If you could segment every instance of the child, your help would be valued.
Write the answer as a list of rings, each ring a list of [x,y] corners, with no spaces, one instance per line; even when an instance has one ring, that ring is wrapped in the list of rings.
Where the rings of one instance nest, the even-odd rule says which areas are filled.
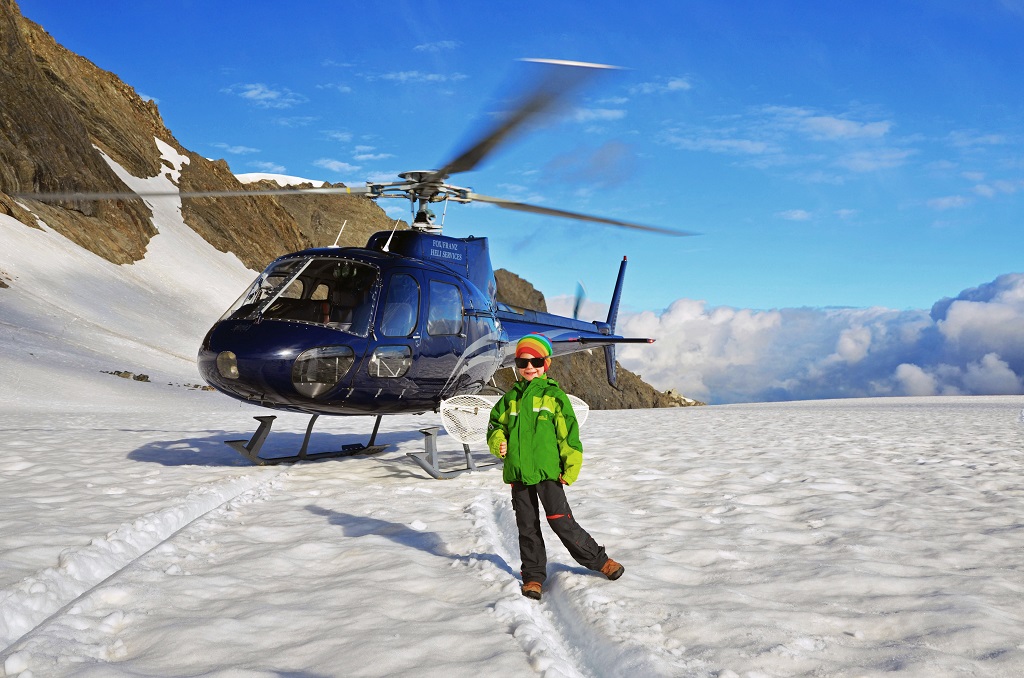
[[[528,334],[517,343],[515,363],[524,381],[517,382],[492,409],[488,429],[488,442],[491,453],[504,460],[503,480],[512,486],[512,503],[516,515],[522,564],[522,595],[539,601],[546,576],[546,553],[541,530],[538,500],[543,504],[549,525],[576,561],[588,569],[599,571],[613,581],[623,575],[624,567],[607,556],[604,549],[574,520],[562,486],[571,484],[577,479],[582,461],[582,450],[576,417],[567,396],[555,381],[545,376],[551,362],[552,348],[548,338],[538,334]]]

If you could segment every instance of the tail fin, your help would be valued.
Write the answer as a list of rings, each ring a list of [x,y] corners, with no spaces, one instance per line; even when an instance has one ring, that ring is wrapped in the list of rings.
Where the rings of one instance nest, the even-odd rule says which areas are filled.
[[[627,262],[625,255],[621,263],[609,308],[609,312],[607,322],[610,328],[611,335],[616,333],[616,326],[621,294]],[[608,381],[611,386],[616,387],[617,383],[617,378],[615,352],[615,348],[614,344],[609,344],[604,347],[606,366]]]
[[[627,261],[627,258],[624,256],[619,269],[617,280],[615,285],[611,302],[609,308],[609,312],[607,321],[609,325],[612,334],[616,334],[616,325],[621,293]]]
[[[606,367],[608,378],[608,383],[613,387],[617,387],[617,377],[615,351],[615,344],[609,344],[604,347]]]

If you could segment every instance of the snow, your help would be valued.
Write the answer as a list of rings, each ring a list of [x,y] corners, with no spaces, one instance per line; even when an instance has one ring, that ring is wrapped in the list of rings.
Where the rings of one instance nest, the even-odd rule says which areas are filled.
[[[295,186],[307,183],[311,183],[315,187],[322,187],[326,182],[319,180],[308,179],[295,176],[271,173],[243,173],[235,176],[241,183],[254,183],[264,180],[270,180],[276,182],[279,186],[284,187]]]
[[[32,230],[0,214],[0,268],[12,281],[0,294],[0,675],[28,678],[47,676],[679,676],[760,678],[770,676],[1019,676],[1024,670],[1022,475],[1024,396],[836,400],[591,413],[582,434],[587,454],[580,480],[567,490],[577,518],[627,570],[615,583],[577,566],[549,531],[549,578],[540,604],[519,595],[517,536],[507,491],[496,468],[441,481],[431,479],[405,455],[424,449],[419,428],[440,424],[438,415],[385,417],[377,440],[389,446],[384,453],[289,466],[253,467],[222,441],[248,437],[261,410],[197,388],[194,353],[206,329],[248,284],[254,273],[193,237],[173,201],[159,205],[158,230],[143,262],[117,267],[81,250],[51,230]],[[370,418],[320,418],[309,448],[319,452],[368,437]],[[301,442],[306,417],[282,413],[263,453],[293,452]],[[438,445],[454,465],[462,448],[443,434]],[[149,374],[149,383],[112,376],[115,369]]]

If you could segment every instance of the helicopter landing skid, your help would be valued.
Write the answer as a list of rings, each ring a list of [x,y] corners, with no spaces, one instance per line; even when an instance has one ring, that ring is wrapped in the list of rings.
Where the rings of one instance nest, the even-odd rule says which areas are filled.
[[[424,436],[425,451],[421,453],[408,453],[406,454],[430,475],[437,479],[450,479],[464,472],[475,471],[491,466],[498,465],[500,461],[483,464],[474,463],[469,445],[463,444],[467,467],[452,469],[445,471],[441,470],[438,461],[438,453],[436,443],[438,427],[433,426],[419,430]]]
[[[267,458],[259,456],[260,450],[271,430],[275,415],[253,417],[261,423],[249,441],[239,440],[224,441],[230,446],[255,464],[260,465],[271,465],[349,456],[378,453],[386,449],[387,445],[373,445],[383,416],[378,415],[368,445],[358,444],[348,444],[343,446],[341,450],[324,452],[308,453],[307,449],[314,423],[319,415],[313,413],[307,427],[302,445],[297,455]]]

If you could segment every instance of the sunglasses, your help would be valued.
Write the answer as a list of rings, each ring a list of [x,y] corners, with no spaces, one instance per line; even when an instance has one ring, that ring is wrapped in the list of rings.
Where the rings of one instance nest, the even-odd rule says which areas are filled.
[[[520,358],[518,357],[514,359],[516,367],[521,369],[526,368],[528,364],[535,368],[539,368],[543,367],[547,358]]]

